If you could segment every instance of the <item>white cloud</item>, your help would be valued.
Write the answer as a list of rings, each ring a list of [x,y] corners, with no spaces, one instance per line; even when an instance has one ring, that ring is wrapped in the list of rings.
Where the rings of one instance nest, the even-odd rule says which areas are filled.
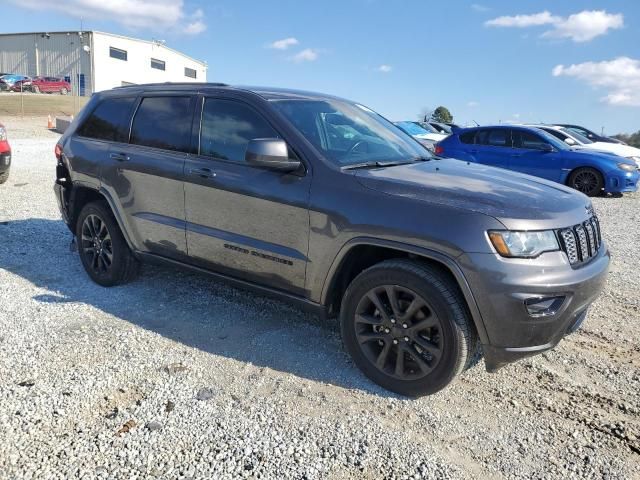
[[[491,8],[481,4],[479,4],[475,3],[471,5],[471,9],[477,12],[486,12],[491,10]]]
[[[290,58],[293,61],[297,63],[306,62],[311,62],[317,60],[319,53],[317,50],[308,48],[301,51],[295,55]]]
[[[285,50],[293,46],[298,45],[299,41],[293,37],[290,37],[275,41],[268,45],[269,48],[280,50]]]
[[[376,68],[377,71],[383,73],[390,73],[393,69],[393,67],[391,65],[383,64]]]
[[[468,107],[473,108],[479,106],[479,103],[476,101],[469,101],[467,104]]]
[[[640,60],[633,59],[628,57],[619,57],[613,60],[597,62],[586,62],[567,66],[559,65],[553,68],[552,73],[555,77],[563,76],[574,77],[596,88],[602,88],[608,92],[601,100],[611,105],[640,106]]]
[[[554,29],[544,33],[542,37],[563,38],[569,38],[576,42],[587,42],[598,36],[606,34],[609,29],[618,29],[624,27],[624,18],[622,14],[608,14],[605,10],[599,11],[584,11],[570,16],[554,25]]]
[[[77,18],[108,20],[119,23],[130,29],[148,29],[156,31],[173,31],[192,34],[200,33],[206,29],[203,12],[199,8],[193,15],[185,12],[183,0],[66,0],[62,2],[52,2],[48,0],[9,0],[17,6],[37,11],[48,10],[55,10]]]
[[[610,14],[603,10],[595,10],[589,11],[585,10],[565,18],[553,15],[547,11],[529,15],[502,16],[485,22],[485,26],[492,27],[523,28],[546,25],[553,25],[552,29],[544,32],[542,36],[548,38],[569,38],[575,42],[587,42],[598,36],[604,35],[611,29],[618,29],[624,27],[624,18],[622,14]]]
[[[553,16],[548,10],[540,13],[528,15],[502,16],[485,22],[485,26],[494,27],[505,27],[524,28],[532,26],[537,26],[555,23],[562,20],[562,17]]]

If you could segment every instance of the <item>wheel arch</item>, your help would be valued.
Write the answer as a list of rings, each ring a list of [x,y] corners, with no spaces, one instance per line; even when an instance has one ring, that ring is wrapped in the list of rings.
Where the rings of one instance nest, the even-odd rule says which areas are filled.
[[[408,258],[428,264],[451,278],[455,285],[459,288],[466,303],[481,342],[486,345],[489,341],[488,336],[479,310],[471,289],[462,271],[454,259],[440,252],[393,241],[370,238],[355,238],[344,245],[334,260],[327,275],[321,294],[321,302],[330,316],[337,314],[339,310],[342,297],[349,283],[363,270],[382,261],[394,258]]]
[[[603,183],[606,187],[606,176],[602,169],[599,166],[590,164],[584,164],[572,168],[568,171],[564,183],[566,186],[570,186],[569,183],[572,176],[577,170],[582,169],[592,169],[598,172],[602,179]]]

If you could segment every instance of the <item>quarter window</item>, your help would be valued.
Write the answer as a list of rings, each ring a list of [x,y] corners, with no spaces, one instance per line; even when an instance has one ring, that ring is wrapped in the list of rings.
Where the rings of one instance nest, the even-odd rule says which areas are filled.
[[[147,97],[142,100],[133,121],[131,133],[131,143],[133,144],[158,148],[174,151],[189,152],[192,115],[191,110],[191,97],[171,96],[168,97]]]
[[[467,132],[459,136],[461,142],[465,144],[473,144],[474,142],[476,131],[470,131],[472,132]]]
[[[265,119],[251,108],[241,103],[228,100],[206,99],[203,109],[200,143],[200,154],[234,162],[244,162],[246,149],[250,140],[258,138],[275,138],[279,136],[275,130],[269,125]]]
[[[166,66],[165,61],[152,58],[151,59],[151,68],[160,70],[164,71]]]
[[[124,98],[108,98],[102,101],[95,109],[79,129],[78,134],[81,136],[101,140],[120,142],[126,143],[128,140],[130,117],[130,113],[136,97],[126,97]]]
[[[125,61],[127,61],[127,51],[119,49],[114,47],[110,47],[110,57],[113,58]]]
[[[196,79],[197,77],[197,71],[194,69],[190,69],[192,68],[185,67],[184,72],[185,76],[187,77]]]

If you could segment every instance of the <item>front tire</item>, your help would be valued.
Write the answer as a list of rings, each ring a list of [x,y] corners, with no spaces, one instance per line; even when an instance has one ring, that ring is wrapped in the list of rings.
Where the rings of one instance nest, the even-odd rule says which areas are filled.
[[[465,303],[456,284],[437,269],[415,261],[405,260],[388,260],[375,265],[358,275],[349,286],[343,298],[340,316],[343,343],[356,364],[367,377],[384,388],[411,397],[433,394],[446,386],[466,367],[470,365],[477,350],[477,336]]]
[[[594,197],[600,195],[604,187],[604,180],[601,173],[592,168],[585,167],[583,168],[579,168],[571,173],[568,183],[571,188],[573,188],[590,197]]]
[[[0,184],[3,184],[8,180],[10,171],[9,170],[5,170],[7,171],[0,173]]]
[[[66,88],[62,87],[64,88],[61,88],[60,93],[62,95],[67,95],[68,92]]]
[[[110,209],[104,202],[93,202],[84,206],[78,218],[76,226],[76,236],[78,244],[78,249],[81,261],[86,271],[93,281],[103,286],[108,287],[129,282],[135,277],[139,269],[139,263],[132,254]]]
[[[40,92],[40,88],[37,86],[33,86],[32,89],[34,93],[39,94]]]

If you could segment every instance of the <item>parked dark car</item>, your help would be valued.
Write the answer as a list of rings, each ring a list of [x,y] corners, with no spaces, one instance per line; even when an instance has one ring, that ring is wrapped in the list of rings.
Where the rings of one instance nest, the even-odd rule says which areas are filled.
[[[600,135],[584,127],[578,125],[570,124],[552,124],[558,126],[563,127],[576,132],[594,142],[617,143],[624,144],[624,142],[618,139],[611,137]]]
[[[8,179],[10,171],[11,161],[11,148],[8,141],[6,129],[1,123],[0,125],[0,184],[5,183]]]
[[[32,78],[30,88],[35,93],[60,93],[61,95],[65,95],[71,91],[71,84],[63,79],[55,77],[45,77],[40,76]]]
[[[16,82],[22,82],[25,80],[29,79],[29,77],[23,75],[15,74],[6,74],[0,76],[0,90],[7,91],[13,90],[13,88]]]
[[[436,154],[473,162],[512,170],[543,178],[569,186],[589,196],[599,195],[603,192],[609,193],[635,192],[638,186],[639,174],[635,162],[627,158],[615,156],[607,153],[588,150],[576,150],[541,129],[527,127],[498,125],[455,130],[452,135],[436,145]]]
[[[122,87],[95,94],[56,145],[57,161],[55,191],[62,215],[77,243],[80,259],[89,277],[104,287],[124,283],[134,278],[140,262],[154,262],[188,268],[240,286],[290,301],[323,316],[339,316],[343,342],[358,367],[371,379],[386,388],[410,396],[429,394],[444,388],[477,358],[481,348],[487,369],[493,371],[510,362],[553,348],[564,336],[578,328],[604,285],[610,254],[601,234],[598,221],[589,198],[562,185],[488,166],[435,157],[390,122],[363,105],[327,95],[289,90],[225,86],[221,84],[159,84]]]
[[[32,82],[32,78],[30,77],[25,77],[25,78],[21,80],[17,80],[11,85],[10,90],[14,92],[29,91],[31,91]]]

